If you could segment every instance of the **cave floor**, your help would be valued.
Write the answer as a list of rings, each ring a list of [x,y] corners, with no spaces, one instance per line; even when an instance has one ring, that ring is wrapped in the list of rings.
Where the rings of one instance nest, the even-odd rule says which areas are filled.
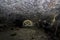
[[[48,40],[47,35],[44,31],[43,29],[31,28],[18,28],[20,27],[14,28],[15,27],[12,28],[11,26],[10,28],[6,28],[6,29],[0,32],[0,40]]]

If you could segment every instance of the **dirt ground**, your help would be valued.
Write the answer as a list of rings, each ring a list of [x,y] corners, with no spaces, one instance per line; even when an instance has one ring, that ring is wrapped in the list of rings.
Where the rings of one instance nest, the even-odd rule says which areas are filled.
[[[47,34],[45,33],[43,29],[31,28],[17,28],[19,27],[15,28],[14,27],[12,28],[11,26],[10,28],[2,29],[0,30],[4,30],[0,32],[0,40],[48,40]]]

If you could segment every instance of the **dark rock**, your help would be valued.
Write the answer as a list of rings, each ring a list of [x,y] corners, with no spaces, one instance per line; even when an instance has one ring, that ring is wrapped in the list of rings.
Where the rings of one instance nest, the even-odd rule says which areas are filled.
[[[14,33],[9,36],[16,36],[18,34]]]

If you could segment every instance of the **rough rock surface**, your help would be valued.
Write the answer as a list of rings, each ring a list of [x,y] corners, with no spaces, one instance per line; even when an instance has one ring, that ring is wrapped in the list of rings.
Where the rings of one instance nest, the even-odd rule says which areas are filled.
[[[60,22],[60,12],[59,14],[60,10],[60,0],[51,0],[51,3],[50,0],[0,0],[0,40],[59,40],[60,36],[60,30],[59,32],[60,28],[60,24],[59,26]],[[22,24],[24,20],[27,20],[25,19],[32,20],[34,22],[35,26],[30,28],[31,27],[28,28],[27,26],[26,28],[22,27]],[[51,25],[49,23],[51,19],[48,17],[51,17],[50,14],[54,14],[58,15],[56,18],[56,20],[53,26],[52,27],[51,29]],[[44,27],[42,29],[39,27]],[[19,25],[20,28],[18,28]],[[49,35],[50,36],[47,35],[48,33]],[[45,21],[48,20],[47,22]]]

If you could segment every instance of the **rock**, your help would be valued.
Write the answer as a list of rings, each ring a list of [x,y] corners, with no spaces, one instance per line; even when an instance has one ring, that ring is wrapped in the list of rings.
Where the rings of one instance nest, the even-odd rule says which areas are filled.
[[[12,36],[16,36],[18,34],[14,33],[12,34],[10,35]]]

